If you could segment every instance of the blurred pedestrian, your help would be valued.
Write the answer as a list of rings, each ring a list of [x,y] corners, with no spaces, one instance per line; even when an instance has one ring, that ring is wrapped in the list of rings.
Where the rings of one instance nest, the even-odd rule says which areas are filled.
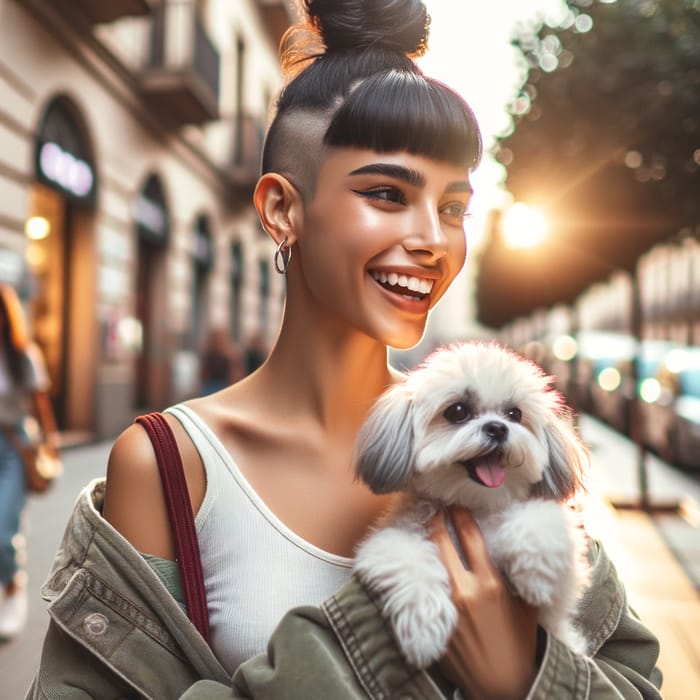
[[[207,395],[220,390],[238,381],[244,376],[243,365],[243,355],[239,348],[231,339],[226,328],[218,327],[213,329],[208,333],[202,351],[200,361],[200,395]]]
[[[29,340],[24,312],[13,286],[0,283],[0,639],[9,639],[21,632],[25,624],[27,615],[26,578],[18,560],[18,546],[21,516],[27,500],[27,488],[24,467],[18,448],[19,443],[28,441],[25,423],[32,416],[43,433],[45,443],[55,452],[58,447],[58,436],[49,394],[49,380],[42,354],[37,345]]]
[[[260,332],[256,332],[250,338],[246,344],[245,349],[245,375],[251,374],[259,368],[265,361],[269,353],[269,348],[264,335]]]

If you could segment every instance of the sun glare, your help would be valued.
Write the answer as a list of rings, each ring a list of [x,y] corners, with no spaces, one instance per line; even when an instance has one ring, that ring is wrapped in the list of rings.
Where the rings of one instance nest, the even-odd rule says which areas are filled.
[[[510,249],[524,249],[536,247],[541,244],[546,237],[549,226],[546,216],[539,208],[523,203],[515,203],[504,212],[501,225],[504,242]]]

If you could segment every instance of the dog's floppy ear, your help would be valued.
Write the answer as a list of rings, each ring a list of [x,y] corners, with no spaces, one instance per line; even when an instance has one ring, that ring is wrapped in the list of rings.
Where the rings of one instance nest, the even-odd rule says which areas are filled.
[[[412,403],[409,393],[403,385],[396,385],[383,394],[375,404],[359,433],[356,449],[356,476],[366,483],[375,493],[388,493],[403,489],[409,482],[412,469],[414,436],[412,414]]]
[[[559,501],[566,501],[584,486],[583,477],[588,460],[587,451],[577,434],[568,416],[555,416],[548,424],[544,432],[549,454],[549,464],[543,475],[543,480],[534,486],[534,495]]]

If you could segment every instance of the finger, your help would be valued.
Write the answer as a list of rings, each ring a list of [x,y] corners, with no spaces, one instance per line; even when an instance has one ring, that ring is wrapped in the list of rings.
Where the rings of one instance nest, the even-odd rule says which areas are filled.
[[[443,562],[448,573],[452,589],[455,590],[457,586],[457,577],[461,578],[459,583],[464,584],[465,575],[468,570],[445,523],[446,514],[440,513],[433,518],[431,525],[431,539],[438,548],[440,558]]]
[[[446,515],[442,510],[433,516],[430,521],[428,526],[430,539],[439,546],[446,544],[450,539],[445,520]]]
[[[451,519],[460,544],[472,570],[476,574],[497,574],[497,569],[487,549],[486,543],[476,522],[470,513],[464,509],[453,507],[448,510],[448,515]]]

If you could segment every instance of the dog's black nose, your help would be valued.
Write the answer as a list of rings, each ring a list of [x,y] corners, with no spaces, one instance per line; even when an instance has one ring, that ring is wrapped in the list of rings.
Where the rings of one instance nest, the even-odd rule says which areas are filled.
[[[506,424],[499,421],[491,421],[483,425],[484,432],[491,438],[500,443],[506,439],[508,434],[508,427]]]

